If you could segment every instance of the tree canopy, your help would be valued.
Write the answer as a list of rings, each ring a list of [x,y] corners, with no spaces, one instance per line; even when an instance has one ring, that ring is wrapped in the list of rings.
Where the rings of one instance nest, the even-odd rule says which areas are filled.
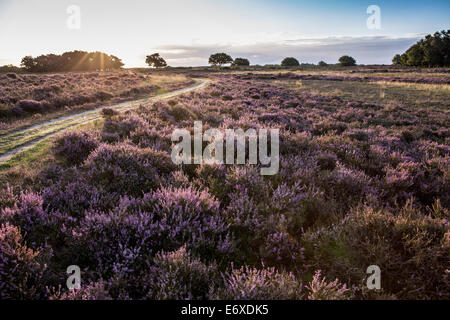
[[[353,57],[346,55],[345,55],[339,58],[339,64],[342,66],[354,66],[356,65],[356,61]]]
[[[237,66],[249,66],[250,64],[249,60],[245,58],[236,58],[233,63],[232,65]]]
[[[39,56],[35,58],[31,56],[27,56],[22,59],[21,65],[27,72],[48,72],[71,71],[94,71],[119,69],[124,65],[120,59],[113,55],[110,55],[100,52],[71,51],[73,52],[66,52],[61,55],[49,54]]]
[[[426,67],[450,67],[450,30],[433,33],[435,35],[428,35],[409,48],[405,53],[395,55],[392,61],[394,65]]]
[[[285,67],[289,67],[298,66],[300,65],[299,61],[295,58],[291,57],[285,57],[281,63],[281,66]]]
[[[150,67],[159,68],[166,67],[167,65],[166,61],[158,54],[160,53],[155,53],[146,57],[146,62]]]
[[[229,55],[225,53],[215,53],[217,54],[212,54],[209,59],[209,64],[215,66],[219,65],[220,66],[224,64],[232,63],[233,61],[232,57]]]

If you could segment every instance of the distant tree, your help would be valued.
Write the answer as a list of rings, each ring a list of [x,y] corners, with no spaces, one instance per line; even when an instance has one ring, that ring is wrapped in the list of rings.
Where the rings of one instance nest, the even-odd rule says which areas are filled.
[[[27,56],[23,58],[21,62],[21,66],[25,69],[30,72],[35,72],[36,70],[36,65],[35,61],[32,56]]]
[[[209,64],[213,65],[214,66],[220,66],[225,64],[232,63],[233,61],[232,57],[225,53],[215,53],[217,54],[212,54],[209,59]]]
[[[300,64],[298,60],[292,57],[287,57],[286,59],[285,57],[281,63],[281,66],[285,67],[289,67],[300,66]]]
[[[345,55],[339,58],[339,64],[342,66],[355,66],[356,64],[356,60],[352,57]]]
[[[35,58],[29,56],[23,57],[21,65],[27,72],[46,72],[69,71],[89,71],[110,70],[119,69],[124,65],[118,57],[100,52],[95,52],[73,51],[71,52],[66,52],[61,55],[50,54],[46,55],[42,55]]]
[[[236,58],[232,64],[232,65],[237,66],[249,66],[250,64],[249,60],[244,58]]]
[[[166,61],[158,54],[160,53],[156,53],[146,57],[146,62],[150,67],[159,68],[166,67],[167,65]]]
[[[393,65],[399,65],[403,64],[401,62],[402,58],[401,60],[401,56],[400,54],[396,54],[392,60]]]
[[[23,70],[22,69],[16,66],[10,64],[8,65],[0,66],[0,73],[19,73]]]
[[[319,61],[318,64],[318,66],[323,66],[321,67],[326,66],[329,65],[327,63],[323,61]]]
[[[396,55],[393,60],[393,63],[405,66],[434,67],[450,67],[450,30],[433,33],[435,35],[428,35],[409,48],[406,52],[400,55]]]

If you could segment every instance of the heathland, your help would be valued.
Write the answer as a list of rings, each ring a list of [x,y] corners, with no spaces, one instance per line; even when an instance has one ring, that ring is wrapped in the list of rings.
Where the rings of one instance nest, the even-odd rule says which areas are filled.
[[[3,132],[0,139],[13,131],[60,116],[191,85],[195,79],[211,79],[204,88],[169,98],[152,100],[123,112],[110,108],[102,109],[102,118],[86,126],[64,131],[3,163],[0,169],[0,298],[57,299],[450,299],[450,213],[450,82],[449,69],[428,69],[382,66],[345,67],[280,68],[238,67],[229,69],[207,68],[47,74],[0,74],[0,114]],[[261,176],[257,165],[175,165],[171,160],[171,134],[176,127],[192,130],[194,121],[202,121],[205,128],[280,129],[280,171],[274,176]],[[82,269],[82,289],[77,291],[66,290],[66,268],[75,264]],[[366,269],[371,265],[379,266],[382,273],[380,290],[368,290]]]

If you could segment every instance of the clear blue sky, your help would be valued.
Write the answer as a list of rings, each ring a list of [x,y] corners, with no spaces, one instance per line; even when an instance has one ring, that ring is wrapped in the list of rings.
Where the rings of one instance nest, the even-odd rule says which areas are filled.
[[[380,1],[320,0],[314,1],[292,0],[230,0],[226,1],[206,0],[129,0],[125,1],[97,0],[0,0],[0,64],[10,63],[19,64],[22,56],[55,53],[78,49],[91,51],[98,50],[117,55],[123,59],[127,66],[143,66],[146,54],[160,52],[172,66],[183,65],[206,65],[209,54],[219,51],[225,51],[235,57],[244,56],[257,64],[278,63],[285,55],[294,56],[303,62],[316,62],[323,60],[332,63],[342,54],[352,55],[361,63],[389,63],[394,54],[403,51],[425,34],[450,28],[450,1],[429,0],[425,1]],[[368,5],[378,5],[381,10],[381,30],[367,29],[366,21],[369,16],[366,12]],[[81,10],[81,30],[71,30],[67,28],[68,15],[66,11],[69,5],[77,5]]]

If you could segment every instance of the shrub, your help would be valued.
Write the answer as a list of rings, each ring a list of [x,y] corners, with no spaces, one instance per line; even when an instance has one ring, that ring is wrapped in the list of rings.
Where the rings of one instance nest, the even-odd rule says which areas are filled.
[[[324,276],[321,280],[321,272],[319,269],[315,274],[312,281],[306,287],[309,291],[308,300],[346,300],[350,298],[349,290],[345,284],[344,285],[340,284],[338,279],[332,282],[326,282],[326,278]]]
[[[273,268],[267,268],[259,270],[247,266],[239,269],[232,268],[232,271],[224,275],[224,288],[218,292],[219,299],[232,300],[288,300],[301,298],[302,284],[290,273],[280,273]]]
[[[31,249],[26,246],[18,228],[7,223],[0,226],[0,299],[15,299],[19,300],[26,299],[40,299],[44,297],[43,293],[45,284],[44,275],[47,267],[46,263],[47,257],[38,250]]]
[[[203,264],[199,259],[192,257],[190,253],[185,247],[181,247],[179,250],[167,253],[163,252],[158,253],[153,260],[154,265],[151,269],[150,274],[152,278],[151,283],[152,283],[150,296],[152,299],[165,300],[202,300],[210,298],[218,284],[218,275],[216,266]]]
[[[383,272],[382,287],[385,293],[394,295],[400,299],[425,298],[441,298],[448,297],[449,291],[445,281],[446,260],[450,252],[449,242],[445,240],[449,233],[448,228],[441,220],[420,214],[410,203],[399,211],[395,213],[385,210],[375,210],[371,208],[358,209],[337,225],[329,229],[325,228],[313,233],[306,234],[303,240],[307,248],[306,255],[312,254],[315,267],[322,270],[327,276],[340,279],[360,287],[364,281],[366,268],[370,265],[378,265]]]
[[[333,155],[333,154],[323,153],[325,154],[320,154],[317,158],[317,163],[321,170],[327,170],[331,171],[335,169],[336,167],[336,160],[337,162],[336,156]]]
[[[65,300],[74,301],[74,300],[78,301],[83,300],[83,301],[92,300],[99,301],[112,300],[112,298],[107,290],[107,286],[103,280],[98,282],[93,282],[85,286],[82,286],[81,289],[70,290],[70,291],[65,293],[57,292],[49,298],[52,300]]]
[[[250,64],[249,60],[244,58],[235,58],[233,64],[231,65],[236,66],[249,66]]]
[[[339,64],[342,66],[355,66],[356,64],[356,60],[354,58],[345,55],[339,58]]]
[[[55,139],[53,145],[53,152],[55,155],[64,159],[70,164],[76,165],[81,163],[86,160],[90,153],[95,150],[99,146],[99,142],[97,134],[93,132],[83,131],[73,131],[64,133]]]
[[[115,110],[111,108],[102,108],[101,112],[103,116],[103,117],[108,118],[110,118],[111,117],[119,114],[120,113]]]
[[[138,196],[160,186],[165,180],[165,176],[175,169],[175,166],[167,153],[150,149],[142,149],[126,144],[111,145],[101,144],[95,151],[91,153],[84,165],[88,181],[99,188],[108,192]]]
[[[288,58],[284,58],[281,63],[281,66],[286,67],[291,67],[300,66],[300,64],[298,60],[292,57],[286,57]]]
[[[48,229],[50,222],[49,215],[43,210],[43,201],[40,195],[33,193],[24,193],[22,192],[18,201],[10,208],[6,208],[2,210],[1,215],[12,224],[20,228],[22,232],[26,235],[26,239],[32,247],[36,247],[40,244],[44,244],[49,235],[48,234]]]
[[[21,100],[17,103],[16,107],[17,107],[24,111],[24,112],[33,113],[41,112],[42,110],[42,103],[38,101],[32,100]]]

